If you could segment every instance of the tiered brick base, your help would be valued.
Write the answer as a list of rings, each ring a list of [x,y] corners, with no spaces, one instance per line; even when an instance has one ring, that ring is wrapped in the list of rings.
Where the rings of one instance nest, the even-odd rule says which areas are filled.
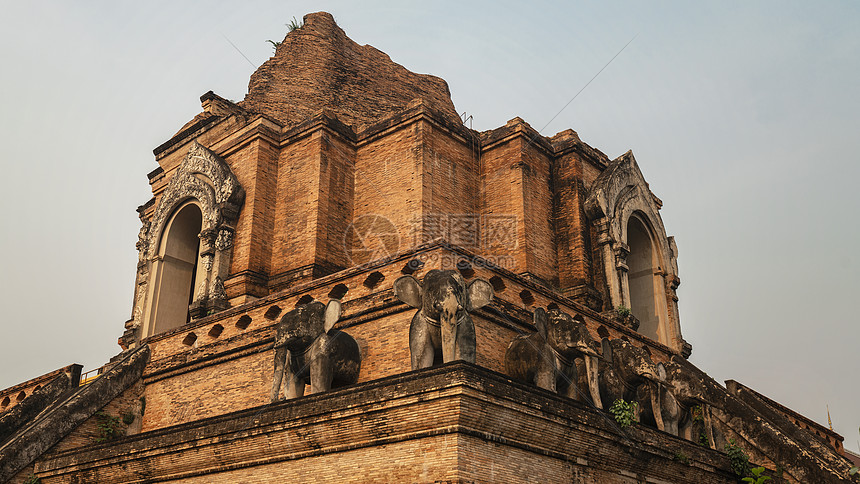
[[[638,425],[621,431],[605,413],[532,387],[514,383],[498,373],[459,361],[442,366],[403,374],[334,391],[143,433],[117,442],[56,454],[37,463],[36,471],[44,484],[82,482],[272,482],[284,477],[296,482],[565,482],[602,483],[675,482],[722,483],[736,482],[725,455]]]

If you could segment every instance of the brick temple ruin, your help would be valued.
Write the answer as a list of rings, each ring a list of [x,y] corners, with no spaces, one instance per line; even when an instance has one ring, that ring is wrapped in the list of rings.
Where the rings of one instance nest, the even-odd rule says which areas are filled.
[[[445,80],[410,72],[373,47],[352,42],[327,13],[309,14],[251,77],[246,99],[235,103],[210,92],[201,97],[203,111],[153,152],[159,166],[148,175],[153,197],[138,209],[141,222],[132,316],[119,340],[122,351],[94,377],[83,377],[77,364],[0,391],[0,482],[84,483],[179,482],[427,482],[733,483],[739,481],[725,448],[732,441],[778,482],[852,482],[840,435],[732,380],[722,386],[686,360],[693,348],[682,337],[676,292],[679,283],[676,242],[667,235],[659,213],[662,203],[651,191],[631,151],[613,160],[568,130],[546,138],[519,117],[484,133],[467,128],[455,110]],[[638,402],[632,414],[640,421],[624,427],[608,409],[619,400]]]

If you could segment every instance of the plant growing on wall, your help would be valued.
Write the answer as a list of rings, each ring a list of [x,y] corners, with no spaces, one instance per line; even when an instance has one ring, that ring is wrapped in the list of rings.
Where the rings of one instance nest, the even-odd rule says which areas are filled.
[[[122,419],[118,416],[112,416],[103,411],[99,411],[95,415],[97,423],[98,436],[95,440],[97,443],[110,441],[120,437],[123,435],[122,429],[124,425]]]
[[[730,460],[731,466],[736,475],[741,476],[747,475],[750,471],[749,457],[740,446],[739,447],[734,439],[729,439],[728,443],[726,443],[724,449]]]
[[[294,15],[289,24],[285,24],[288,28],[288,32],[292,32],[299,29],[303,28],[303,21],[297,21]],[[276,51],[278,47],[283,42],[278,42],[271,40],[265,41],[271,43],[273,47],[273,51]]]
[[[743,477],[742,481],[753,484],[762,484],[766,481],[772,478],[769,476],[760,475],[765,471],[765,467],[757,467],[752,469],[751,468],[752,477]]]
[[[631,314],[631,309],[623,305],[619,305],[618,307],[617,305],[616,311],[619,317],[624,318],[628,318]]]
[[[690,465],[690,460],[689,456],[688,456],[682,452],[679,451],[674,454],[673,459],[684,464],[689,465]]]
[[[294,32],[292,31],[297,30],[303,27],[303,21],[301,22],[297,21],[295,17],[296,16],[294,16],[289,24],[286,24],[289,30],[289,32]]]
[[[692,416],[692,420],[694,424],[698,424],[699,430],[698,440],[698,444],[705,447],[709,447],[709,442],[707,434],[704,427],[704,423],[703,410],[700,405],[697,405],[692,408],[691,412]]]
[[[635,420],[635,410],[637,406],[637,402],[628,402],[622,399],[616,399],[608,410],[613,416],[615,420],[621,428],[629,427]]]
[[[41,482],[40,478],[34,475],[35,474],[30,474],[23,482],[23,484],[40,484]]]

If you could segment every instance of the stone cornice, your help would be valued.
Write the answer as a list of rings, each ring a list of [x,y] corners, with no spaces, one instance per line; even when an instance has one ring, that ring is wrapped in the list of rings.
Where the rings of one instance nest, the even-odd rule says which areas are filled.
[[[181,131],[154,149],[153,152],[157,160],[162,158],[177,149],[182,145],[206,131],[212,128],[227,117],[211,115],[201,119],[185,129]]]
[[[533,146],[540,150],[546,156],[551,159],[555,156],[552,144],[543,136],[522,119],[517,117],[511,120],[504,126],[489,131],[481,132],[482,152],[487,152],[509,141],[518,137],[526,139],[529,146]]]
[[[464,126],[453,123],[446,117],[421,102],[413,102],[404,110],[392,114],[371,125],[366,126],[358,132],[358,146],[363,145],[385,136],[419,120],[427,121],[435,127],[444,131],[449,135],[456,138],[462,143],[478,143],[478,134]]]

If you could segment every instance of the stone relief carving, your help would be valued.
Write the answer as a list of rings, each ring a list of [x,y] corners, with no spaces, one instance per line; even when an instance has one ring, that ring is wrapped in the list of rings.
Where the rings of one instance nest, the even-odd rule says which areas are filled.
[[[537,331],[534,333],[519,335],[508,346],[505,356],[505,368],[508,375],[515,379],[527,382],[552,392],[556,392],[556,385],[557,367],[554,353],[547,340],[547,327],[548,323],[546,313],[543,308],[535,308],[533,318],[533,322]]]
[[[218,236],[215,242],[215,248],[218,250],[225,250],[231,248],[233,244],[233,232],[227,229],[223,229],[219,231]]]
[[[138,277],[133,316],[133,325],[138,329],[147,317],[148,307],[147,296],[151,291],[150,270],[153,263],[158,259],[159,241],[166,225],[177,208],[191,199],[200,206],[202,217],[200,262],[204,269],[203,280],[199,282],[191,307],[193,317],[200,317],[213,310],[225,309],[227,305],[223,282],[228,276],[232,244],[232,236],[244,198],[244,191],[227,163],[211,151],[195,141],[182,161],[176,169],[160,198],[152,216],[147,220],[143,219],[137,246],[139,253]]]
[[[142,262],[146,260],[146,255],[148,251],[149,240],[147,236],[150,228],[151,224],[148,220],[146,220],[141,217],[141,227],[138,236],[138,240],[135,246],[139,253],[139,262]]]

